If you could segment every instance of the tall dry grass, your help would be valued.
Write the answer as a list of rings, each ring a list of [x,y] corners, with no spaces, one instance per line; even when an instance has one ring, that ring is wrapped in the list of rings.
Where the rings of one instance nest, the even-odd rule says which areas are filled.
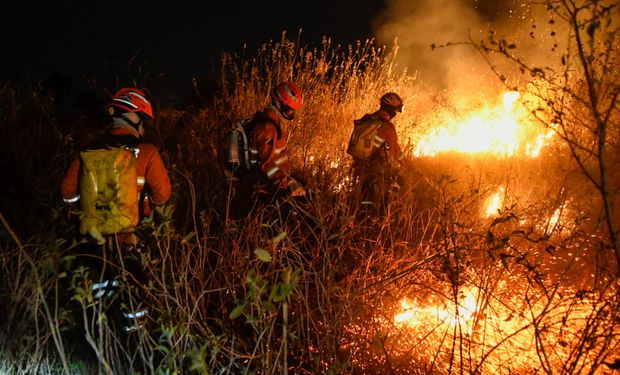
[[[13,186],[38,198],[28,199],[9,194],[3,198],[3,219],[0,285],[0,368],[15,373],[129,373],[132,369],[147,373],[471,373],[574,373],[604,371],[618,352],[618,294],[605,238],[596,221],[597,205],[582,197],[587,190],[573,172],[561,148],[552,148],[537,160],[505,159],[500,161],[459,155],[410,159],[403,172],[407,185],[384,217],[362,219],[350,196],[356,187],[348,181],[350,161],[344,151],[353,119],[376,109],[379,96],[387,91],[399,92],[412,110],[395,119],[402,135],[415,131],[416,77],[395,67],[396,48],[378,48],[371,40],[347,47],[334,46],[328,38],[318,47],[303,46],[285,36],[244,57],[223,54],[217,89],[210,106],[161,110],[149,139],[160,147],[173,180],[174,194],[167,216],[145,224],[153,234],[143,255],[150,281],[140,296],[149,302],[153,321],[149,332],[128,337],[118,332],[108,311],[91,309],[89,292],[78,288],[89,278],[75,266],[75,226],[59,202],[55,187],[77,144],[70,134],[88,127],[81,120],[61,125],[44,95],[28,96],[29,108],[20,106],[24,96],[7,85],[2,93],[3,140],[9,165],[18,165],[25,182],[13,181]],[[289,129],[291,161],[308,182],[311,198],[262,207],[243,220],[231,221],[226,214],[229,186],[217,164],[218,142],[228,121],[250,115],[267,103],[269,89],[279,81],[292,79],[304,89],[304,106]],[[506,187],[504,203],[494,217],[481,216],[486,197],[501,185]],[[409,324],[397,321],[403,299],[414,301]],[[473,290],[476,308],[465,316],[462,310],[464,297]],[[558,206],[565,207],[565,221],[551,222],[548,215]]]

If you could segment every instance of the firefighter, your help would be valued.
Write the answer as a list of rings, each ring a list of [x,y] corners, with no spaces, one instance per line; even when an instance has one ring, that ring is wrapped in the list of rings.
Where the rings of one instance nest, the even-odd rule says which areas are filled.
[[[255,205],[271,202],[277,198],[290,196],[295,197],[306,196],[306,191],[300,180],[291,175],[291,166],[288,158],[287,147],[287,123],[293,120],[296,112],[301,108],[303,102],[302,93],[298,86],[290,80],[279,84],[273,88],[270,94],[271,101],[263,110],[255,114],[252,120],[251,131],[249,137],[250,169],[240,173],[233,205],[233,216],[244,217]]]
[[[369,216],[385,214],[390,196],[398,193],[401,187],[399,172],[404,155],[399,144],[396,130],[392,120],[395,116],[403,111],[403,102],[399,94],[388,92],[380,97],[380,108],[374,113],[364,115],[360,121],[368,120],[380,123],[371,141],[373,149],[368,159],[353,158],[353,181],[359,186],[361,209],[363,215]]]
[[[142,141],[146,129],[154,118],[152,105],[141,90],[129,87],[119,90],[111,99],[107,107],[110,120],[110,127],[105,134],[83,150],[72,162],[62,179],[60,189],[64,202],[71,205],[80,204],[80,233],[87,234],[99,239],[95,254],[88,254],[82,261],[92,273],[92,296],[96,301],[121,294],[121,317],[124,331],[129,332],[140,329],[146,321],[148,309],[140,298],[140,286],[147,282],[142,266],[140,252],[145,244],[135,231],[141,219],[152,216],[153,211],[160,212],[171,195],[171,183],[158,149],[153,145]],[[110,196],[116,194],[126,196],[116,198],[128,200],[120,203],[102,203],[97,194]],[[107,160],[113,160],[114,168],[107,167],[95,172],[84,170],[89,166],[104,164]],[[110,182],[109,177],[120,185],[106,191]],[[117,152],[111,159],[104,152]],[[126,287],[119,294],[119,288],[124,281]],[[139,293],[131,292],[134,298],[129,298],[127,294],[132,289]],[[95,193],[88,191],[97,184]],[[123,222],[119,217],[131,217]],[[116,172],[120,175],[108,177]],[[107,207],[115,205],[114,210]],[[126,160],[124,164],[118,161]],[[106,181],[102,176],[108,176]],[[123,223],[119,228],[118,223]]]

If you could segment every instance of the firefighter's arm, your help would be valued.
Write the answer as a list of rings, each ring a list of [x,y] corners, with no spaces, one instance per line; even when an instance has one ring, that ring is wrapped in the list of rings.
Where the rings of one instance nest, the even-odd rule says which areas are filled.
[[[400,164],[404,155],[403,154],[402,150],[398,141],[398,137],[396,132],[395,129],[391,129],[390,135],[388,136],[387,141],[389,145],[389,148],[391,156]]]
[[[273,125],[269,124],[265,125],[258,125],[255,131],[253,143],[256,145],[258,153],[257,158],[262,168],[272,155],[275,148],[277,137],[277,131]]]
[[[80,159],[76,157],[70,165],[68,169],[62,179],[60,187],[62,197],[64,202],[68,204],[72,204],[77,202],[80,198],[78,190],[78,181],[80,165]]]
[[[171,185],[169,177],[158,150],[153,145],[150,149],[148,161],[145,170],[145,181],[149,188],[150,193],[150,200],[155,207],[163,205],[169,200],[171,193]]]
[[[401,168],[404,155],[398,141],[398,137],[395,128],[392,126],[383,126],[379,129],[382,130],[382,136],[385,140],[386,152],[388,161],[391,167],[397,170]]]
[[[258,149],[258,160],[262,171],[266,173],[267,177],[272,181],[278,181],[282,182],[288,172],[288,159],[284,145],[278,145],[277,130],[273,124],[265,124],[256,135],[255,143]]]

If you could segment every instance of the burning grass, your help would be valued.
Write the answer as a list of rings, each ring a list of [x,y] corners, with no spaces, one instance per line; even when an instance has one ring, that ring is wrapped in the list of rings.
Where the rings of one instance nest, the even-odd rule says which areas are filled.
[[[47,111],[38,112],[9,105],[16,93],[7,87],[2,93],[2,115],[12,126],[2,128],[4,140],[14,140],[6,157],[14,163],[32,152],[39,157],[21,169],[33,184],[12,183],[38,199],[19,199],[14,193],[4,196],[0,300],[7,308],[0,312],[0,368],[20,373],[53,372],[56,367],[81,372],[128,373],[130,366],[145,372],[232,373],[561,373],[604,372],[620,348],[618,322],[620,309],[613,253],[608,247],[599,204],[565,148],[528,120],[526,125],[512,93],[507,108],[493,96],[485,109],[478,107],[458,116],[422,123],[416,112],[416,78],[406,73],[395,73],[394,51],[375,48],[371,41],[340,50],[326,39],[320,49],[303,48],[285,38],[262,47],[251,61],[224,55],[219,90],[212,105],[183,111],[161,110],[152,140],[161,147],[174,183],[174,210],[167,218],[148,224],[154,235],[143,255],[152,283],[144,286],[156,319],[149,335],[128,339],[115,331],[104,312],[88,316],[86,305],[77,302],[81,273],[71,265],[82,245],[73,241],[74,229],[54,190],[69,153],[78,146],[65,129],[87,129],[83,123],[59,126],[45,97],[32,96],[27,103]],[[291,129],[290,155],[313,192],[307,201],[290,201],[281,206],[269,206],[240,221],[226,220],[227,185],[216,163],[217,140],[228,116],[243,117],[264,106],[270,86],[292,75],[306,93],[306,104]],[[361,218],[350,197],[356,188],[348,181],[350,161],[344,151],[353,119],[376,108],[376,99],[387,90],[403,95],[407,111],[395,119],[403,139],[416,140],[402,173],[407,185],[383,218]],[[452,141],[474,138],[484,142],[480,153]],[[36,160],[57,160],[60,165],[49,168]],[[459,133],[471,123],[479,124],[472,133]],[[43,211],[46,215],[21,217]],[[437,114],[446,108],[437,104]]]

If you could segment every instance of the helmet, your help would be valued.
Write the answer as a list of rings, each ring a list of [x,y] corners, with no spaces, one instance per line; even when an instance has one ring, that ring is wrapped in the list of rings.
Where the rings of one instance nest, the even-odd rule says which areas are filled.
[[[148,100],[143,92],[135,88],[123,88],[114,95],[109,105],[108,110],[111,116],[112,115],[116,114],[116,107],[124,111],[122,112],[132,112],[142,116],[145,115],[152,119],[153,115],[152,105]]]
[[[398,94],[392,92],[388,92],[381,97],[380,101],[380,105],[383,107],[390,107],[394,108],[394,110],[398,112],[402,112],[403,108],[403,102],[399,95],[396,95]]]
[[[277,107],[286,119],[292,119],[295,111],[299,110],[301,108],[303,101],[301,90],[291,81],[286,81],[288,82],[281,83],[274,88],[271,93],[271,97]]]

